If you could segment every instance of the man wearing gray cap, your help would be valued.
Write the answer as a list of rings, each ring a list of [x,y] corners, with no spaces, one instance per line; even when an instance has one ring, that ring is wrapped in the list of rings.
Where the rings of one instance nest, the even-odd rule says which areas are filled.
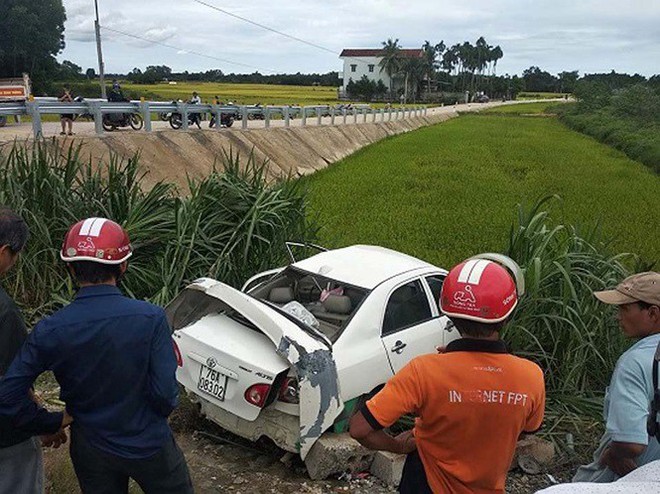
[[[618,306],[618,319],[621,330],[626,337],[639,340],[619,358],[606,393],[604,404],[604,415],[606,430],[594,455],[594,462],[579,468],[573,482],[612,482],[645,464],[660,459],[660,442],[647,433],[647,421],[651,402],[654,396],[653,364],[655,352],[660,342],[660,272],[646,272],[629,276],[614,289],[593,293],[597,298],[604,303]]]

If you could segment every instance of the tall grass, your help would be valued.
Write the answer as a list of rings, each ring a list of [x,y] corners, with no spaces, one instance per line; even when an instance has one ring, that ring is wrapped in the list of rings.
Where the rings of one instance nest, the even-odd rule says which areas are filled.
[[[287,259],[283,241],[289,239],[314,239],[315,229],[306,218],[307,202],[298,182],[286,179],[269,185],[264,178],[265,163],[259,163],[250,155],[245,166],[239,166],[240,157],[231,151],[221,156],[221,167],[203,179],[189,180],[187,191],[177,190],[174,185],[160,182],[147,189],[143,184],[144,175],[139,169],[139,155],[126,161],[112,157],[106,165],[82,159],[79,147],[66,147],[55,141],[0,148],[0,203],[11,207],[24,217],[31,231],[30,241],[18,264],[3,283],[25,309],[31,322],[72,297],[74,289],[59,257],[59,248],[68,226],[83,218],[93,216],[109,217],[123,225],[130,235],[135,252],[127,274],[122,283],[124,290],[136,297],[164,305],[188,282],[201,276],[212,276],[237,286],[255,272],[281,264]]]
[[[504,337],[517,352],[539,363],[545,371],[546,384],[548,392],[550,422],[555,426],[566,421],[577,422],[586,416],[595,419],[600,418],[602,394],[608,382],[617,359],[629,344],[622,336],[611,307],[600,303],[593,295],[593,291],[613,287],[633,270],[644,269],[634,254],[612,255],[597,226],[583,231],[561,221],[552,221],[549,212],[550,202],[559,198],[550,195],[527,210],[519,205],[517,218],[513,223],[505,253],[517,261],[525,270],[527,294],[522,298],[515,317],[507,327]]]

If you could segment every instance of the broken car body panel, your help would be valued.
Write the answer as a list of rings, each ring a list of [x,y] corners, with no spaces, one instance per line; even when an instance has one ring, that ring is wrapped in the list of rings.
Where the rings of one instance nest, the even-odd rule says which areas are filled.
[[[267,337],[275,348],[278,356],[290,363],[298,379],[300,403],[300,454],[303,459],[323,432],[331,426],[343,409],[336,366],[333,358],[330,344],[320,335],[313,336],[304,331],[300,326],[272,307],[220,282],[208,279],[200,279],[186,289],[201,291],[214,298],[238,313]],[[212,319],[222,316],[208,314],[181,328],[175,328],[175,337],[202,339],[209,347],[222,348],[226,341],[223,337],[228,320],[223,321],[224,326],[215,326],[216,332],[206,322],[219,322]],[[284,370],[273,362],[262,362],[269,352],[257,350],[254,345],[261,346],[259,334],[246,327],[244,333],[247,339],[242,350],[237,347],[229,350],[226,354],[248,351],[253,354],[253,361],[249,365],[259,364],[271,373]],[[204,397],[211,402],[245,419],[254,420],[261,410],[258,406],[249,405],[238,410],[235,402],[215,400],[211,397]],[[179,378],[187,381],[183,386],[195,388],[190,375],[184,375]],[[178,306],[175,299],[168,311],[175,310]],[[179,368],[179,374],[185,372]]]

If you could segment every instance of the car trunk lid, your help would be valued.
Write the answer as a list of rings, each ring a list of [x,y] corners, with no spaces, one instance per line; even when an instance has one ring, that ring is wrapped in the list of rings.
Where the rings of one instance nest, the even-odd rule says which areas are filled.
[[[298,377],[300,404],[300,454],[303,459],[319,436],[330,427],[343,408],[335,363],[331,350],[326,341],[305,331],[294,322],[269,305],[220,282],[201,278],[185,289],[204,293],[207,297],[186,304],[186,294],[182,294],[168,306],[168,316],[175,331],[175,339],[180,339],[184,362],[193,361],[191,372],[179,371],[183,385],[195,390],[200,381],[194,381],[196,372],[206,372],[203,366],[210,367],[208,358],[215,358],[218,372],[228,377],[224,398],[209,398],[215,405],[248,420],[255,420],[261,409],[248,403],[239,393],[258,381],[254,377],[265,379],[276,385],[276,377],[290,365]],[[209,393],[202,389],[201,395]]]

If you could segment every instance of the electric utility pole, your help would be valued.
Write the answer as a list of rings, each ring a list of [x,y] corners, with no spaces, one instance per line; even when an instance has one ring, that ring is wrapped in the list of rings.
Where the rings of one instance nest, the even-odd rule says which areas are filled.
[[[101,97],[106,100],[106,89],[104,81],[104,67],[101,44],[101,39],[99,17],[98,4],[98,0],[94,0],[96,17],[95,20],[95,27],[97,50],[98,61],[99,67],[99,76],[101,88]]]

